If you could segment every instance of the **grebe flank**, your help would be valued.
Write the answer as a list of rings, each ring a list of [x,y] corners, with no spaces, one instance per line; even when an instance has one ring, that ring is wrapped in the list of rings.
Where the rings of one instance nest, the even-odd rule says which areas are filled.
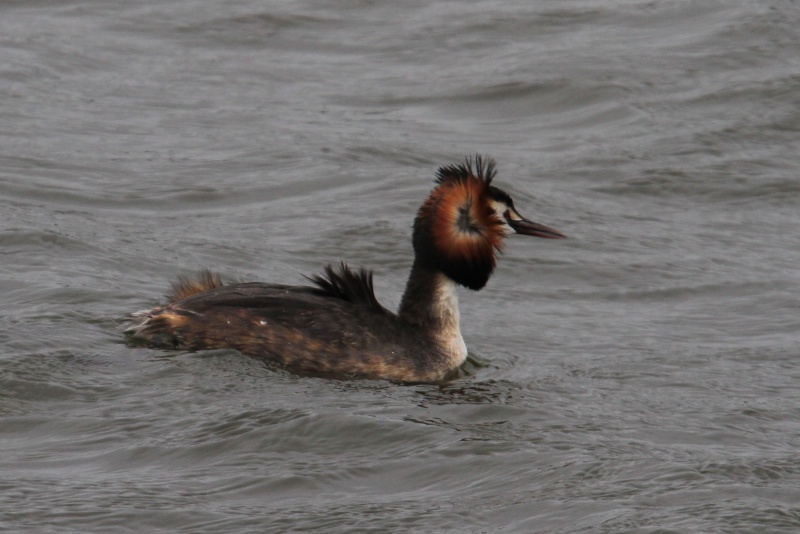
[[[344,262],[336,269],[328,265],[323,274],[308,278],[314,286],[294,286],[258,283],[222,284],[218,275],[205,270],[195,279],[181,277],[173,285],[166,304],[138,314],[144,321],[126,330],[133,341],[152,346],[189,350],[230,348],[255,357],[265,358],[301,374],[383,379],[405,382],[436,382],[451,376],[465,360],[468,353],[460,331],[456,286],[461,285],[476,291],[484,287],[493,271],[505,237],[513,233],[544,238],[564,238],[562,233],[524,218],[516,210],[510,195],[491,184],[496,173],[494,160],[477,157],[463,163],[439,168],[434,189],[418,211],[413,228],[414,261],[397,315],[384,308],[374,296],[372,272],[361,269],[355,273]]]

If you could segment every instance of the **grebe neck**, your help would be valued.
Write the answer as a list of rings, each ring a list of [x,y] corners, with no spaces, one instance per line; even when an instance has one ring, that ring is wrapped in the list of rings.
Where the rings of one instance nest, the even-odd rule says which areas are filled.
[[[421,328],[435,338],[440,350],[444,352],[459,366],[466,358],[467,350],[461,334],[459,322],[460,318],[458,305],[457,284],[440,271],[423,266],[415,259],[401,302],[398,315],[404,322]]]

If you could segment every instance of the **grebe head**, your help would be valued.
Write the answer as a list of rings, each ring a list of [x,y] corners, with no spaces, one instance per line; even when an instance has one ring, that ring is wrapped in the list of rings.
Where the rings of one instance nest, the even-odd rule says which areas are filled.
[[[413,242],[417,262],[422,266],[440,271],[457,283],[477,291],[484,287],[492,273],[496,263],[496,254],[501,251],[504,238],[513,233],[544,238],[565,238],[563,234],[549,227],[527,220],[516,210],[509,194],[491,184],[496,173],[494,160],[476,156],[475,160],[468,158],[464,163],[439,168],[436,181],[437,185],[420,209],[414,223]]]

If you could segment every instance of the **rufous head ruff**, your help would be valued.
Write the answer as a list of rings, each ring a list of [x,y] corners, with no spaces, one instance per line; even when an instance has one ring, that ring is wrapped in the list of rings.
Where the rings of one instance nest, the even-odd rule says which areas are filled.
[[[413,243],[417,261],[423,266],[441,271],[457,283],[474,290],[484,288],[496,265],[496,252],[500,250],[505,234],[502,221],[491,206],[491,182],[496,173],[494,161],[477,156],[474,160],[468,158],[464,163],[439,168],[436,181],[437,185],[420,209],[414,224]]]

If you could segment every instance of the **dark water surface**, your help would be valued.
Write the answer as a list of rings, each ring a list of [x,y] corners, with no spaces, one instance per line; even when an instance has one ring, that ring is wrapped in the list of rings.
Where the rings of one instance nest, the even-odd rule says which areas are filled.
[[[160,0],[139,1],[39,1],[0,2],[0,364],[0,529],[12,532],[327,532],[611,533],[800,532],[800,9],[795,2],[492,1],[482,2],[288,2]],[[174,276],[209,266],[228,279],[304,283],[302,276],[341,259],[375,269],[378,298],[395,308],[411,263],[410,226],[416,208],[430,189],[435,168],[478,152],[498,159],[498,183],[513,192],[520,212],[569,234],[569,241],[512,239],[487,290],[461,293],[462,323],[472,358],[463,378],[445,385],[412,385],[299,378],[233,352],[169,353],[125,346],[122,334],[127,314],[156,304]]]

